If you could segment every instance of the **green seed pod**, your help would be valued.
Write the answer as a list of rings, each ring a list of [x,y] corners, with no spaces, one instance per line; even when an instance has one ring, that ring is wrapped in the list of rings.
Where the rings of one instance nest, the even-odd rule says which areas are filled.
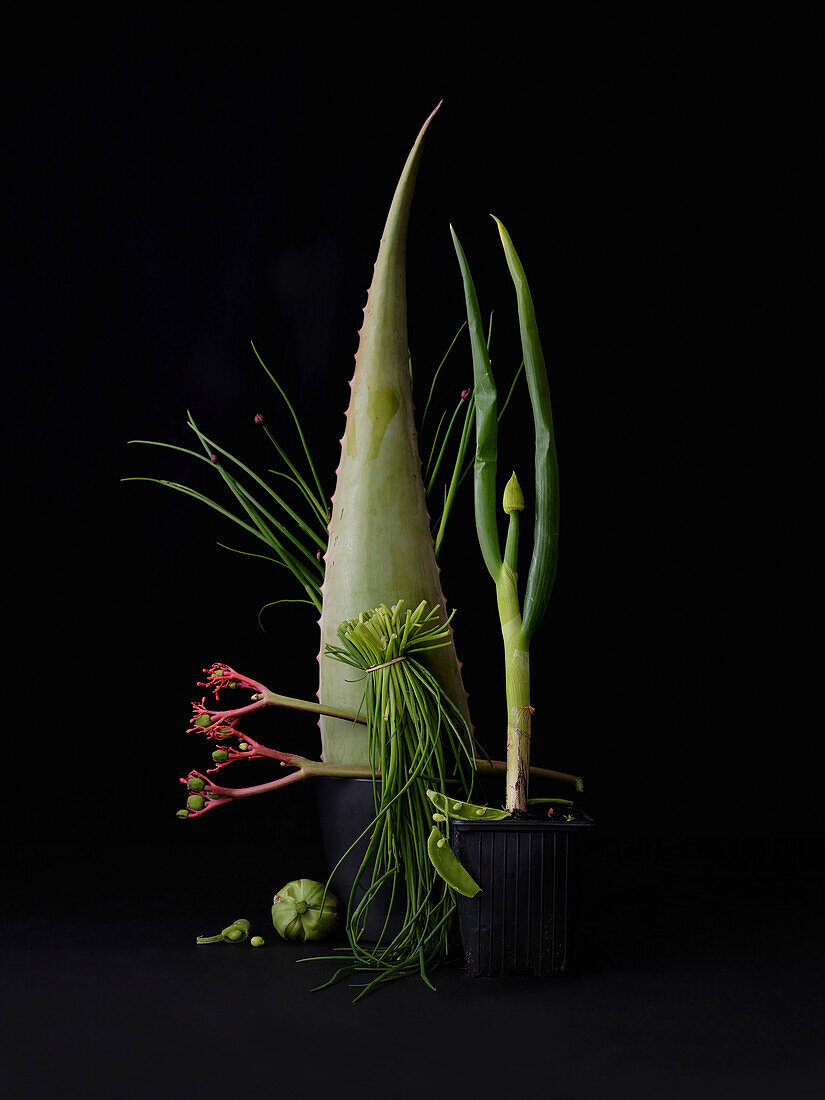
[[[468,821],[497,821],[511,817],[508,811],[491,807],[483,807],[470,803],[454,801],[435,791],[428,790],[427,794],[431,801],[438,810],[451,818]]]
[[[187,787],[190,791],[199,792],[203,790],[205,786],[205,781],[198,777],[190,777],[187,781]]]
[[[228,752],[223,749],[218,749],[211,754],[212,758],[215,763],[222,763],[228,760]]]
[[[185,809],[181,809],[176,814],[177,818],[182,819],[188,818],[189,815],[189,811]]]
[[[202,713],[194,720],[194,724],[202,728],[206,728],[212,724],[212,719],[208,714]]]
[[[187,802],[186,804],[188,809],[194,811],[198,811],[202,809],[205,803],[203,796],[199,794],[192,794],[187,798]]]
[[[265,942],[264,938],[260,936],[253,936],[250,941],[251,947],[260,947],[264,946]]]
[[[440,832],[437,826],[434,826],[428,840],[427,849],[430,860],[437,873],[443,878],[452,889],[466,897],[473,897],[480,891],[480,887],[472,878],[455,855]]]
[[[235,943],[244,941],[248,936],[250,929],[250,922],[242,918],[238,918],[230,925],[225,928],[217,936],[198,936],[195,942],[199,945],[221,942]]]
[[[329,890],[325,891],[324,884],[308,879],[293,880],[275,894],[272,910],[273,925],[283,939],[301,942],[326,939],[337,926],[339,915],[339,905],[337,897]]]

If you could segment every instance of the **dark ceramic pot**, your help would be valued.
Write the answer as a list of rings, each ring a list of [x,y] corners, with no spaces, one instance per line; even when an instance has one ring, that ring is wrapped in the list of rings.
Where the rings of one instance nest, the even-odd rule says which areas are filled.
[[[357,842],[352,852],[345,854],[363,831],[368,830],[376,815],[372,779],[344,778],[317,779],[316,796],[322,837],[331,885],[345,912],[354,887],[354,906],[362,899],[371,880],[372,864],[368,866],[356,885],[356,878],[368,847],[369,833]],[[387,882],[370,903],[367,919],[361,939],[366,943],[377,943],[385,926],[389,910],[390,888]],[[405,907],[402,899],[397,897],[393,905],[393,912],[382,941],[387,944],[401,927]]]

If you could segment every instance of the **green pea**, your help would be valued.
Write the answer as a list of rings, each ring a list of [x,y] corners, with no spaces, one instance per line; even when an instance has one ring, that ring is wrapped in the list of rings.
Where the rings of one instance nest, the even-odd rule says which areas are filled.
[[[250,941],[251,947],[260,947],[264,946],[265,942],[264,938],[260,936],[253,936]]]
[[[452,800],[446,796],[435,791],[428,790],[427,795],[438,810],[449,817],[461,820],[471,821],[475,820],[494,821],[502,820],[511,817],[507,811],[490,807],[479,806],[471,803]]]
[[[242,942],[247,938],[250,928],[250,921],[240,918],[225,928],[217,936],[201,936],[197,937],[196,942],[198,945],[221,942],[235,943]]]
[[[430,860],[437,873],[457,892],[467,897],[473,897],[480,891],[480,887],[472,878],[455,855],[440,832],[437,826],[434,826],[428,839],[427,849]]]

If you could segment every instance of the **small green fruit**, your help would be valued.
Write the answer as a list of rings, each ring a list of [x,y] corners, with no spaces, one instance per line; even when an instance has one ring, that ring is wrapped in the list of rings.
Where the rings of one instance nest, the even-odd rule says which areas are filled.
[[[195,792],[199,792],[203,790],[205,786],[205,781],[198,777],[190,777],[187,781],[186,785],[189,790]]]
[[[228,761],[228,752],[223,749],[218,749],[211,754],[212,758],[215,763],[222,763]]]
[[[184,819],[189,817],[189,811],[185,809],[178,810],[176,816],[180,819]]]
[[[192,794],[187,798],[187,802],[186,804],[188,809],[194,811],[198,811],[202,809],[205,803],[204,797],[199,794]]]
[[[261,947],[265,945],[265,940],[260,936],[253,936],[250,941],[251,947]]]
[[[326,939],[335,929],[339,916],[339,905],[337,897],[329,890],[325,891],[325,885],[313,880],[302,879],[292,881],[276,893],[272,909],[272,918],[274,926],[283,939],[302,942]]]

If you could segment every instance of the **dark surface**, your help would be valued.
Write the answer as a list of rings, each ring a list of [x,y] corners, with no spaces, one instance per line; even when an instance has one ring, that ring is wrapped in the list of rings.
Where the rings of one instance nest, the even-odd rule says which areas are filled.
[[[123,4],[107,14],[29,12],[8,25],[4,97],[4,637],[3,932],[0,949],[4,1097],[240,1096],[372,1092],[375,1096],[533,1094],[578,1100],[821,1096],[823,1090],[823,826],[819,737],[818,539],[805,531],[821,491],[810,483],[822,433],[804,321],[816,312],[811,274],[812,75],[804,13],[780,19],[578,7],[537,27],[514,13],[451,29],[445,12],[393,39],[384,20],[334,28],[301,11],[268,34],[256,10],[177,20],[171,7]],[[462,321],[462,292],[447,225],[457,227],[486,312],[495,309],[494,371],[509,380],[518,361],[512,293],[489,212],[507,224],[530,279],[550,369],[562,491],[559,570],[550,610],[533,644],[534,762],[585,776],[585,807],[599,823],[589,868],[582,972],[560,983],[466,981],[458,965],[439,974],[437,994],[411,978],[353,1008],[348,988],[307,992],[328,971],[269,934],[266,949],[192,944],[242,914],[264,930],[273,892],[290,879],[325,874],[313,792],[309,783],[182,823],[180,776],[209,762],[206,747],[184,733],[202,667],[221,659],[293,696],[315,697],[317,626],[308,607],[261,605],[297,594],[272,566],[228,553],[241,539],[195,501],[122,477],[163,476],[214,493],[216,483],[173,453],[125,445],[131,438],[189,445],[186,410],[228,449],[263,471],[274,457],[252,422],[258,410],[293,454],[296,442],[286,410],[251,354],[252,339],[296,403],[331,493],[363,306],[389,198],[418,126],[443,96],[426,143],[413,209],[408,264],[410,343],[417,379],[428,378]],[[490,754],[503,755],[495,596],[475,548],[469,491],[464,493],[440,561],[472,712]],[[501,427],[502,472],[531,470],[529,411],[522,391]],[[315,720],[281,714],[257,732],[277,748],[318,755]],[[469,383],[467,348],[445,377],[445,406]]]
[[[355,1091],[355,1079],[385,1095],[411,1097],[434,1087],[487,1095],[507,1089],[506,1050],[517,1041],[519,1056],[512,1085],[540,1087],[565,1100],[581,1097],[769,1098],[778,1092],[804,1100],[821,1095],[825,1066],[822,1032],[825,982],[825,895],[820,851],[747,843],[725,849],[707,839],[660,845],[595,837],[586,868],[580,969],[564,979],[468,979],[458,962],[435,973],[435,994],[413,976],[351,1005],[356,990],[344,984],[312,994],[309,989],[331,977],[331,963],[295,961],[321,952],[324,946],[281,942],[269,923],[271,896],[287,879],[283,848],[203,851],[199,856],[133,847],[90,865],[72,851],[47,853],[22,907],[14,899],[2,929],[4,1095],[40,1097],[56,1085],[67,1096],[142,1096],[148,1088],[163,1097],[196,1090],[200,1096],[270,1095],[273,1087]],[[211,933],[243,914],[268,941],[262,950],[243,945],[193,946],[196,934]],[[318,868],[309,855],[303,869]]]

